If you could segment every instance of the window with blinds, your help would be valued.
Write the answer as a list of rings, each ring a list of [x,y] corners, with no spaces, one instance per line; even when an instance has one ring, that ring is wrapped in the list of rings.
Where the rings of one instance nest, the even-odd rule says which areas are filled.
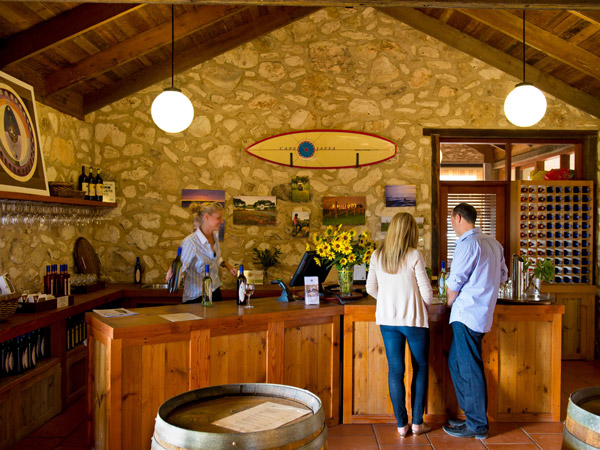
[[[447,255],[448,266],[450,266],[452,261],[457,237],[451,225],[451,215],[454,207],[463,202],[474,206],[477,212],[477,217],[476,226],[480,228],[482,232],[496,238],[496,225],[497,221],[496,212],[496,194],[475,193],[469,194],[464,193],[456,194],[448,193],[447,204]]]

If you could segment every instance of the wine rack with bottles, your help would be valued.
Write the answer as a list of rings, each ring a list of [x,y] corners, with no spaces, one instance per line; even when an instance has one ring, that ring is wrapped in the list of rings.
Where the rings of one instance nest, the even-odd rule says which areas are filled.
[[[526,256],[535,264],[536,260],[551,259],[555,266],[555,283],[592,284],[593,242],[593,181],[520,181],[518,188],[518,213],[519,254]]]

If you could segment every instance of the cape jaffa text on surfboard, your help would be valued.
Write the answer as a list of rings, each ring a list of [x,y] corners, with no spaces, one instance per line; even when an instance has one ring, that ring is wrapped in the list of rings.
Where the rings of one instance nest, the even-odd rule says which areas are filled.
[[[394,142],[385,138],[362,132],[335,130],[310,130],[286,133],[270,137],[253,144],[246,149],[247,153],[259,158],[273,163],[292,167],[321,169],[357,167],[375,164],[392,158],[396,153],[396,146]]]

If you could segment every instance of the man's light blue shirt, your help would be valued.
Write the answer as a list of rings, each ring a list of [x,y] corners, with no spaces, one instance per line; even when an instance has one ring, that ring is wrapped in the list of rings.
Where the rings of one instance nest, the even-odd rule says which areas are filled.
[[[500,284],[507,280],[508,272],[505,262],[503,248],[497,240],[485,234],[478,228],[474,228],[464,233],[457,241],[450,273],[447,280],[447,288],[459,293],[451,309],[450,322],[461,322],[473,331],[484,333],[490,331],[493,319],[493,315]]]
[[[182,299],[184,303],[202,296],[202,282],[205,272],[205,265],[209,265],[210,274],[212,281],[212,290],[214,291],[222,285],[219,276],[219,266],[222,260],[219,243],[218,232],[213,233],[215,242],[214,249],[214,253],[208,240],[199,228],[196,231],[186,237],[181,244],[182,249],[181,260],[182,262],[181,273],[185,273],[185,278],[184,289]]]

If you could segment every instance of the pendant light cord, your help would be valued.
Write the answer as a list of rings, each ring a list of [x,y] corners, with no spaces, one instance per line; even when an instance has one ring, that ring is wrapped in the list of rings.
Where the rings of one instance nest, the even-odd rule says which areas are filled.
[[[526,67],[525,58],[525,10],[523,10],[522,31],[523,36],[522,43],[522,51],[523,71],[523,83],[527,82],[526,81],[525,76],[525,65]]]
[[[172,84],[171,88],[174,88],[174,4],[172,4],[171,7],[172,12],[171,10],[172,15],[171,19],[172,25],[172,37],[171,48],[172,52],[171,57],[171,78]]]

